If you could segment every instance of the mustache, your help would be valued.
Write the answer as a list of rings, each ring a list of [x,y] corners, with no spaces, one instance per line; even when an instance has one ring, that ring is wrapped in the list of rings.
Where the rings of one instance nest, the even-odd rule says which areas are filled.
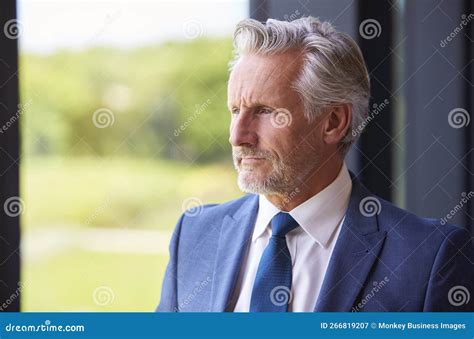
[[[237,148],[233,148],[232,151],[234,158],[253,157],[263,158],[268,159],[273,159],[273,155],[268,151],[251,148],[244,147],[241,147]]]

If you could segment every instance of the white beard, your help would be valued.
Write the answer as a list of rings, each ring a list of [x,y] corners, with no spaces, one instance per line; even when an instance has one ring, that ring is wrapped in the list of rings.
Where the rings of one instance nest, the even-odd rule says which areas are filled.
[[[243,152],[233,149],[233,162],[238,174],[238,188],[244,192],[267,195],[270,194],[286,194],[293,191],[299,186],[305,185],[304,180],[318,168],[319,158],[316,154],[305,154],[295,151],[289,155],[284,161],[275,159],[272,155],[265,152]],[[253,173],[257,170],[247,165],[239,164],[242,154],[247,155],[251,155],[262,156],[272,163],[272,168],[271,172],[267,174],[265,178],[260,179]]]

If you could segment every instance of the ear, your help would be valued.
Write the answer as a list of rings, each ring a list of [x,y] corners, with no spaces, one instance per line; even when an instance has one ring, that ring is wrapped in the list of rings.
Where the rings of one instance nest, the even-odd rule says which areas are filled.
[[[329,106],[326,114],[323,131],[323,140],[326,144],[333,145],[338,145],[343,140],[351,126],[352,116],[352,104],[339,104],[341,105]]]

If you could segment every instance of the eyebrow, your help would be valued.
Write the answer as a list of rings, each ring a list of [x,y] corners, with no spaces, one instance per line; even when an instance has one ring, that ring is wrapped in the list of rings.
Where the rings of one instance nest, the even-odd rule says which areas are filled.
[[[270,107],[272,108],[276,107],[275,105],[268,103],[267,104],[262,102],[254,102],[256,103],[252,103],[251,106],[245,106],[249,108],[266,107]],[[234,104],[229,105],[231,106],[227,105],[229,110],[233,110],[231,109],[237,107],[239,108],[240,107]]]

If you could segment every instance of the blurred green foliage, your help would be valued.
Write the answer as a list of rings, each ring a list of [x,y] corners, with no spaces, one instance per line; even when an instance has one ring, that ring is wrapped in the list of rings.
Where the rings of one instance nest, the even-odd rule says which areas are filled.
[[[129,50],[98,48],[81,51],[62,51],[49,55],[38,55],[24,54],[20,56],[21,96],[25,110],[22,118],[23,150],[32,155],[65,155],[154,157],[203,163],[229,157],[228,128],[230,117],[226,107],[226,88],[228,76],[228,63],[232,55],[231,39],[203,39],[184,42],[169,42],[155,46]],[[113,112],[114,123],[106,128],[97,128],[92,121],[93,113],[102,107]]]
[[[185,208],[194,207],[185,203],[191,198],[193,203],[220,203],[242,195],[237,186],[228,139],[229,114],[226,107],[226,90],[228,75],[228,62],[231,57],[231,39],[201,39],[185,42],[174,42],[131,50],[97,48],[84,51],[63,51],[48,55],[20,54],[21,132],[22,148],[20,188],[25,207],[21,216],[23,260],[22,271],[22,311],[152,311],[158,303],[161,283],[167,260],[167,248],[172,229]],[[134,238],[123,248],[113,242],[117,233],[124,232],[124,236],[140,229],[158,234],[156,248],[149,252],[143,247],[147,239]],[[105,128],[98,128],[93,121],[94,112],[104,109],[112,113],[114,123]],[[113,293],[110,303],[102,306],[94,300],[94,294],[104,286]],[[96,231],[107,233],[107,238],[92,239],[98,248],[92,248],[79,237]]]
[[[167,261],[167,255],[155,254],[107,253],[90,252],[78,249],[72,249],[36,262],[26,261],[22,267],[22,312],[124,312],[150,312],[154,311],[160,300],[161,285]],[[97,296],[95,292],[100,291],[102,285],[106,287],[105,295]],[[98,303],[96,298],[100,298],[105,303]]]
[[[168,160],[119,158],[54,157],[28,158],[21,165],[21,195],[25,201],[26,207],[22,216],[22,224],[25,229],[57,227],[63,229],[77,226],[139,229],[144,228],[168,231],[173,229],[177,220],[187,207],[192,207],[194,203],[220,203],[243,195],[237,187],[235,171],[230,163],[221,163],[198,165]],[[185,202],[191,198],[191,206]]]

